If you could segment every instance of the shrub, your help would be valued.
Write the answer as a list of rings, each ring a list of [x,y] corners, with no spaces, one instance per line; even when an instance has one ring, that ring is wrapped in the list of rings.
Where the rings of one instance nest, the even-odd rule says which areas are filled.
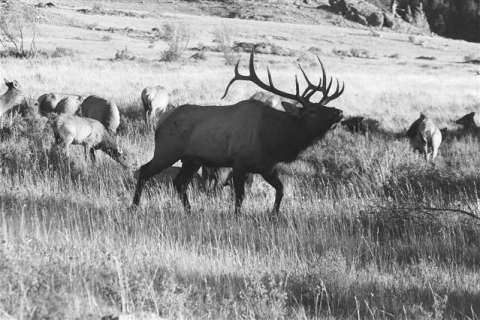
[[[9,56],[22,57],[22,58],[35,56],[37,52],[35,44],[36,30],[36,26],[38,18],[38,11],[33,7],[14,0],[6,0],[4,4],[0,9],[0,44],[8,54]],[[27,49],[27,38],[31,38],[30,44]]]
[[[128,49],[127,47],[123,48],[125,49],[117,50],[114,57],[114,60],[135,60],[136,58]]]
[[[54,51],[52,52],[50,56],[53,58],[55,58],[66,57],[66,56],[70,57],[74,56],[74,52],[72,49],[63,47],[56,47]]]
[[[223,53],[223,56],[227,65],[233,65],[237,62],[239,58],[238,54],[235,53],[233,49],[233,45],[231,37],[231,31],[227,26],[222,26],[214,31],[214,41],[217,43],[219,51]]]
[[[354,48],[352,48],[349,50],[333,49],[333,53],[338,56],[343,57],[351,57],[369,59],[375,59],[375,57],[371,55],[368,51],[369,50]]]
[[[464,57],[464,61],[465,63],[480,64],[480,55],[476,54],[478,55],[471,54]]]
[[[185,26],[177,24],[178,25],[164,25],[164,38],[167,42],[168,46],[167,50],[162,52],[161,60],[170,62],[171,61],[176,61],[180,59],[186,50],[188,46],[190,39],[190,32]]]

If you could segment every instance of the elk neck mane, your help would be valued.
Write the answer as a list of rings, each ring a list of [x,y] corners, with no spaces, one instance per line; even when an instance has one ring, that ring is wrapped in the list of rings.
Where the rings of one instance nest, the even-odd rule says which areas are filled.
[[[269,107],[265,106],[262,113],[262,118],[259,122],[259,138],[265,152],[269,153],[275,158],[284,162],[290,162],[295,160],[298,154],[314,143],[317,137],[309,131],[304,120],[300,117],[295,116],[288,113],[276,110]]]

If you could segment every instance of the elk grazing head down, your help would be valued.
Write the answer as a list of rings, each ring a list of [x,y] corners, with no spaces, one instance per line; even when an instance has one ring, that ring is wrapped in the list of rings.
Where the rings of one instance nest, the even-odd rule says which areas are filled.
[[[314,85],[301,67],[307,86],[301,94],[298,81],[295,77],[296,93],[292,94],[274,88],[271,73],[268,69],[268,84],[261,81],[256,74],[254,66],[254,53],[252,49],[249,66],[249,75],[241,75],[238,70],[238,62],[235,68],[235,76],[227,85],[223,98],[227,95],[230,86],[237,80],[251,81],[261,88],[279,96],[298,102],[302,107],[286,102],[281,102],[286,112],[275,110],[261,101],[245,100],[231,106],[211,106],[183,105],[173,110],[159,121],[155,134],[155,149],[153,159],[139,169],[133,204],[138,205],[146,181],[177,161],[182,160],[182,168],[174,181],[174,185],[181,198],[186,211],[191,211],[186,192],[187,185],[195,172],[203,165],[211,167],[231,167],[235,194],[235,213],[239,212],[244,196],[244,184],[248,173],[259,173],[276,191],[274,212],[278,212],[283,195],[283,185],[279,178],[276,166],[279,162],[290,162],[296,159],[300,153],[322,136],[331,128],[342,119],[342,110],[324,106],[329,102],[341,96],[345,88],[337,80],[336,89],[331,93],[333,79],[328,80],[323,65],[319,59],[322,72],[318,85]],[[321,93],[322,97],[317,103],[310,100],[317,93]]]

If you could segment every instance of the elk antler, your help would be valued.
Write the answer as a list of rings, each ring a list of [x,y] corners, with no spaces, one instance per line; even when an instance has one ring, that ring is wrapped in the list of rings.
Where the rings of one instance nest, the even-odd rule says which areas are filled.
[[[307,83],[307,87],[303,92],[301,96],[299,92],[299,85],[297,76],[295,76],[295,82],[296,94],[290,94],[282,91],[274,87],[270,71],[267,66],[267,72],[269,85],[262,82],[258,77],[255,71],[254,62],[254,50],[252,47],[249,63],[249,75],[241,75],[238,70],[240,59],[237,63],[234,70],[234,76],[228,84],[221,99],[225,98],[231,85],[238,80],[244,80],[253,82],[261,88],[265,90],[285,98],[294,100],[299,102],[303,105],[315,103],[310,102],[310,98],[317,92],[321,92],[323,95],[322,99],[316,104],[324,105],[340,96],[344,90],[344,84],[340,87],[339,81],[336,80],[337,84],[335,92],[329,96],[329,94],[332,84],[332,79],[331,77],[327,86],[327,82],[325,70],[323,65],[318,56],[317,57],[322,69],[322,76],[319,81],[319,85],[314,85],[308,78],[303,68],[299,65],[299,67]]]
[[[277,89],[274,87],[270,71],[267,66],[267,72],[269,83],[268,85],[262,82],[258,77],[255,71],[254,62],[254,51],[253,47],[250,55],[249,66],[249,75],[241,75],[238,70],[240,59],[237,63],[234,70],[234,76],[228,84],[222,97],[222,99],[225,98],[231,85],[237,80],[243,80],[250,81],[254,83],[261,88],[265,90],[278,95],[285,98],[296,100],[300,102],[298,99],[302,97],[299,96],[299,86],[297,76],[295,80],[296,82],[296,93],[295,95],[287,93]]]
[[[317,92],[321,92],[323,96],[321,100],[317,103],[325,106],[329,102],[339,97],[343,93],[345,87],[343,82],[341,86],[337,78],[336,81],[336,89],[334,93],[330,95],[329,94],[332,84],[332,80],[331,76],[327,84],[327,78],[324,66],[319,57],[317,55],[317,59],[321,67],[322,71],[322,76],[319,80],[318,85],[314,85],[308,78],[305,72],[302,67],[298,65],[307,83],[307,87],[302,94],[302,98],[310,102],[310,98]]]

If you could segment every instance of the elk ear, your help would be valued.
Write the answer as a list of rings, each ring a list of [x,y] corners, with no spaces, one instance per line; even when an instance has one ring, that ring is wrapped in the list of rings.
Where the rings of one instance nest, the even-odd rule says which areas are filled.
[[[475,114],[475,112],[472,112],[467,115],[469,118],[474,118]]]
[[[281,103],[286,112],[294,116],[299,117],[300,115],[300,109],[295,106],[294,104],[284,101],[281,102]]]
[[[19,84],[18,81],[14,80],[11,82],[11,83],[14,88],[17,89],[19,88]]]

